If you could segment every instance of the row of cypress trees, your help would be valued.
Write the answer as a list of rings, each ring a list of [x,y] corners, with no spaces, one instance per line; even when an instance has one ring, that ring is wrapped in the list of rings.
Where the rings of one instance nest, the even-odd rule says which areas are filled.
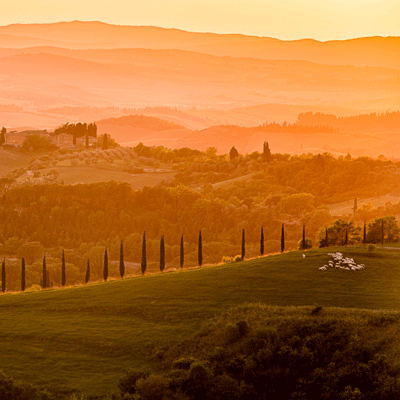
[[[46,264],[46,257],[44,254],[43,261],[43,267],[41,283],[42,288],[47,288],[51,286],[51,282],[49,274]],[[146,241],[146,231],[143,234],[141,263],[141,272],[144,276],[147,266]],[[162,235],[160,241],[160,260],[159,264],[161,273],[165,268],[165,244],[164,235]],[[123,246],[123,242],[121,239],[120,250],[119,270],[121,278],[123,278],[125,274],[124,251]],[[104,254],[103,271],[103,280],[107,282],[109,271],[108,251],[106,246]],[[198,265],[202,267],[203,261],[202,234],[200,229],[198,239]],[[62,255],[61,276],[61,283],[63,287],[66,285],[66,269],[65,254],[63,249]],[[25,269],[25,259],[22,257],[21,264],[21,291],[24,291],[26,286]],[[2,279],[2,292],[5,292],[6,288],[6,279],[5,258],[2,263],[2,269],[1,273]],[[183,268],[184,262],[184,239],[182,234],[180,244],[180,268]],[[245,230],[243,227],[242,232],[242,238],[241,257],[243,261],[245,258]],[[260,249],[260,254],[264,256],[264,237],[263,226],[261,226]],[[281,239],[281,252],[283,252],[285,247],[285,239],[284,224],[282,224]],[[88,258],[85,279],[85,285],[90,281],[90,262]],[[303,243],[305,243],[305,225],[303,225]]]

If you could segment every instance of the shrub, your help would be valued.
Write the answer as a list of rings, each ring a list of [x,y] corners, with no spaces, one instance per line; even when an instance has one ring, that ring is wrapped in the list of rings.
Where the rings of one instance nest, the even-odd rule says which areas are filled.
[[[233,262],[238,262],[242,261],[242,259],[241,255],[237,255],[233,258]]]
[[[299,240],[298,245],[298,250],[309,249],[311,249],[313,247],[313,243],[311,239],[310,238],[306,238],[305,241],[305,245],[303,249],[303,240],[301,239]],[[322,247],[324,246],[319,246]]]
[[[229,256],[223,256],[222,261],[224,263],[229,263],[233,262],[233,258]]]
[[[367,247],[368,252],[371,253],[376,249],[376,245],[372,244],[369,244]]]
[[[168,379],[162,376],[150,375],[147,379],[139,379],[136,383],[137,392],[139,393],[141,400],[162,400],[167,389],[168,389],[169,385]]]

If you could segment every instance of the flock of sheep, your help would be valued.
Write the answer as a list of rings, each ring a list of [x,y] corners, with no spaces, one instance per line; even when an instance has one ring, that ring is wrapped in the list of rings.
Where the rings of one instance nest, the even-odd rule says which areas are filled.
[[[328,253],[329,256],[333,257],[334,262],[330,260],[327,265],[325,265],[319,268],[320,271],[327,271],[329,267],[330,268],[334,268],[333,267],[347,270],[356,271],[361,270],[365,268],[365,264],[357,264],[354,260],[353,258],[344,257],[342,253],[338,252],[334,253]]]

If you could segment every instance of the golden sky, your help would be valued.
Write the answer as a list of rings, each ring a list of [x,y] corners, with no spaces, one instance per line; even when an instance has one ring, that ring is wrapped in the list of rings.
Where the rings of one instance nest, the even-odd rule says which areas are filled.
[[[344,39],[365,36],[400,36],[400,0],[223,0],[83,0],[69,0],[65,1],[45,0],[0,0],[0,25],[7,25],[13,23],[35,23],[80,20],[96,20],[114,24],[131,25],[149,25],[203,32],[230,33],[241,33],[251,35],[274,37],[281,39],[313,38],[319,40]]]

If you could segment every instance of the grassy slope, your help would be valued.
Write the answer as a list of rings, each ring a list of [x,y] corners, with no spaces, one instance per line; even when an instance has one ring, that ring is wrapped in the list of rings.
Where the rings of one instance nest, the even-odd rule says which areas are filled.
[[[15,169],[26,168],[32,156],[19,153],[16,151],[7,151],[0,148],[0,178],[6,175]]]
[[[400,310],[400,249],[378,249],[370,256],[364,247],[343,249],[344,254],[366,265],[366,269],[358,272],[331,269],[327,272],[319,272],[318,267],[326,263],[329,258],[327,254],[333,248],[308,251],[304,259],[301,252],[294,252],[246,261],[239,263],[213,266],[173,273],[158,274],[67,289],[17,294],[7,294],[0,296],[2,351],[0,366],[8,375],[57,390],[85,390],[91,393],[104,392],[115,386],[127,367],[157,368],[153,355],[158,348],[178,343],[196,333],[206,320],[217,316],[231,307],[248,302],[280,306],[321,305],[326,306]]]

